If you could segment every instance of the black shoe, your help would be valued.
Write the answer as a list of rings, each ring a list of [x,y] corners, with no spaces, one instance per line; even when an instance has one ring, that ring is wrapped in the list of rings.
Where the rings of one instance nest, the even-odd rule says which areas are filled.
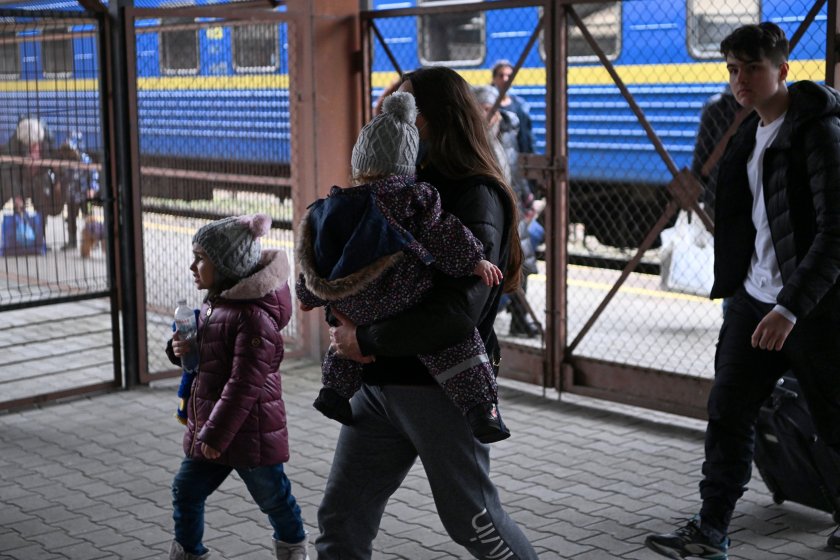
[[[723,537],[719,542],[715,542],[701,530],[699,523],[699,517],[694,517],[685,526],[672,533],[648,536],[645,541],[647,547],[660,555],[678,560],[689,557],[710,560],[728,560],[729,538]]]
[[[75,250],[77,247],[77,243],[74,241],[69,241],[63,245],[62,250],[63,251],[71,250]]]
[[[541,332],[541,327],[530,319],[522,320],[514,318],[510,322],[509,336],[522,336],[530,338],[538,337]]]
[[[493,443],[509,438],[510,434],[501,417],[496,404],[492,403],[485,403],[474,407],[465,414],[474,436],[482,443]]]
[[[840,551],[840,524],[832,533],[828,538],[827,543],[828,548]]]
[[[317,397],[312,406],[329,418],[336,420],[345,425],[352,425],[353,422],[352,411],[349,400],[341,396],[333,389],[325,387],[320,390],[318,397]]]

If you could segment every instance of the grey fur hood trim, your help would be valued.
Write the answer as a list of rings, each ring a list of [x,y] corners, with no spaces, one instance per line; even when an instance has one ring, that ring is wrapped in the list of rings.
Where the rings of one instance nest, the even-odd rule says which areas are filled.
[[[261,256],[257,270],[251,275],[245,278],[229,289],[219,294],[222,298],[233,300],[248,300],[259,299],[281,287],[289,279],[290,269],[287,254],[282,250],[263,250]]]
[[[362,291],[365,287],[378,278],[387,270],[404,258],[404,253],[400,252],[384,256],[354,273],[331,281],[318,275],[315,266],[313,242],[313,233],[309,218],[309,211],[307,211],[300,223],[297,238],[296,252],[306,287],[315,296],[326,301],[333,301],[352,296]]]

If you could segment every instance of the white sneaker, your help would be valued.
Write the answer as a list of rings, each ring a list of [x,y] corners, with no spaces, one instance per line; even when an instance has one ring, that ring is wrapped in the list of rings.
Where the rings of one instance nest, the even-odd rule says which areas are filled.
[[[305,537],[300,543],[288,543],[281,541],[274,540],[275,555],[277,560],[309,560],[308,549],[308,543]]]

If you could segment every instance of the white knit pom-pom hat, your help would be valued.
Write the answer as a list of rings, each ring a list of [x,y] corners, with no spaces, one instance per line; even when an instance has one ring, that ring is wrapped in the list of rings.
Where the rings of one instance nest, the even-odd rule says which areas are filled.
[[[411,175],[415,173],[419,142],[419,135],[415,123],[417,113],[414,96],[406,92],[395,92],[384,99],[382,113],[378,115],[362,128],[352,152],[351,163],[354,176],[365,175],[371,176],[384,175]]]

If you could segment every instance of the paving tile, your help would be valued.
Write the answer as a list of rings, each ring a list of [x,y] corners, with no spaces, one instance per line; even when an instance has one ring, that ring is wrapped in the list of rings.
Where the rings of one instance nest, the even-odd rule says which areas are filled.
[[[171,419],[176,384],[172,380],[141,388],[74,400],[37,409],[0,414],[0,473],[0,558],[14,560],[95,560],[102,558],[141,560],[165,557],[171,538],[171,482],[180,462],[182,427]],[[653,560],[642,544],[647,533],[665,531],[697,510],[697,485],[703,449],[702,424],[684,419],[658,418],[653,422],[636,416],[626,407],[572,398],[570,403],[502,386],[501,395],[505,414],[515,436],[491,447],[492,475],[507,510],[545,560],[559,558]],[[837,556],[822,549],[833,523],[828,515],[794,504],[775,505],[759,478],[751,482],[732,523],[733,557],[743,560],[828,560]],[[317,513],[339,428],[310,407],[320,383],[319,365],[305,360],[291,360],[284,364],[284,391],[290,423],[292,457],[286,469],[309,531],[311,543],[315,541]],[[440,522],[422,466],[418,462],[389,502],[374,547],[376,560],[432,560],[467,557],[463,549],[451,541]],[[222,559],[250,560],[270,557],[271,529],[238,476],[232,475],[207,502],[205,543]],[[108,410],[108,422],[102,422],[102,410]]]

